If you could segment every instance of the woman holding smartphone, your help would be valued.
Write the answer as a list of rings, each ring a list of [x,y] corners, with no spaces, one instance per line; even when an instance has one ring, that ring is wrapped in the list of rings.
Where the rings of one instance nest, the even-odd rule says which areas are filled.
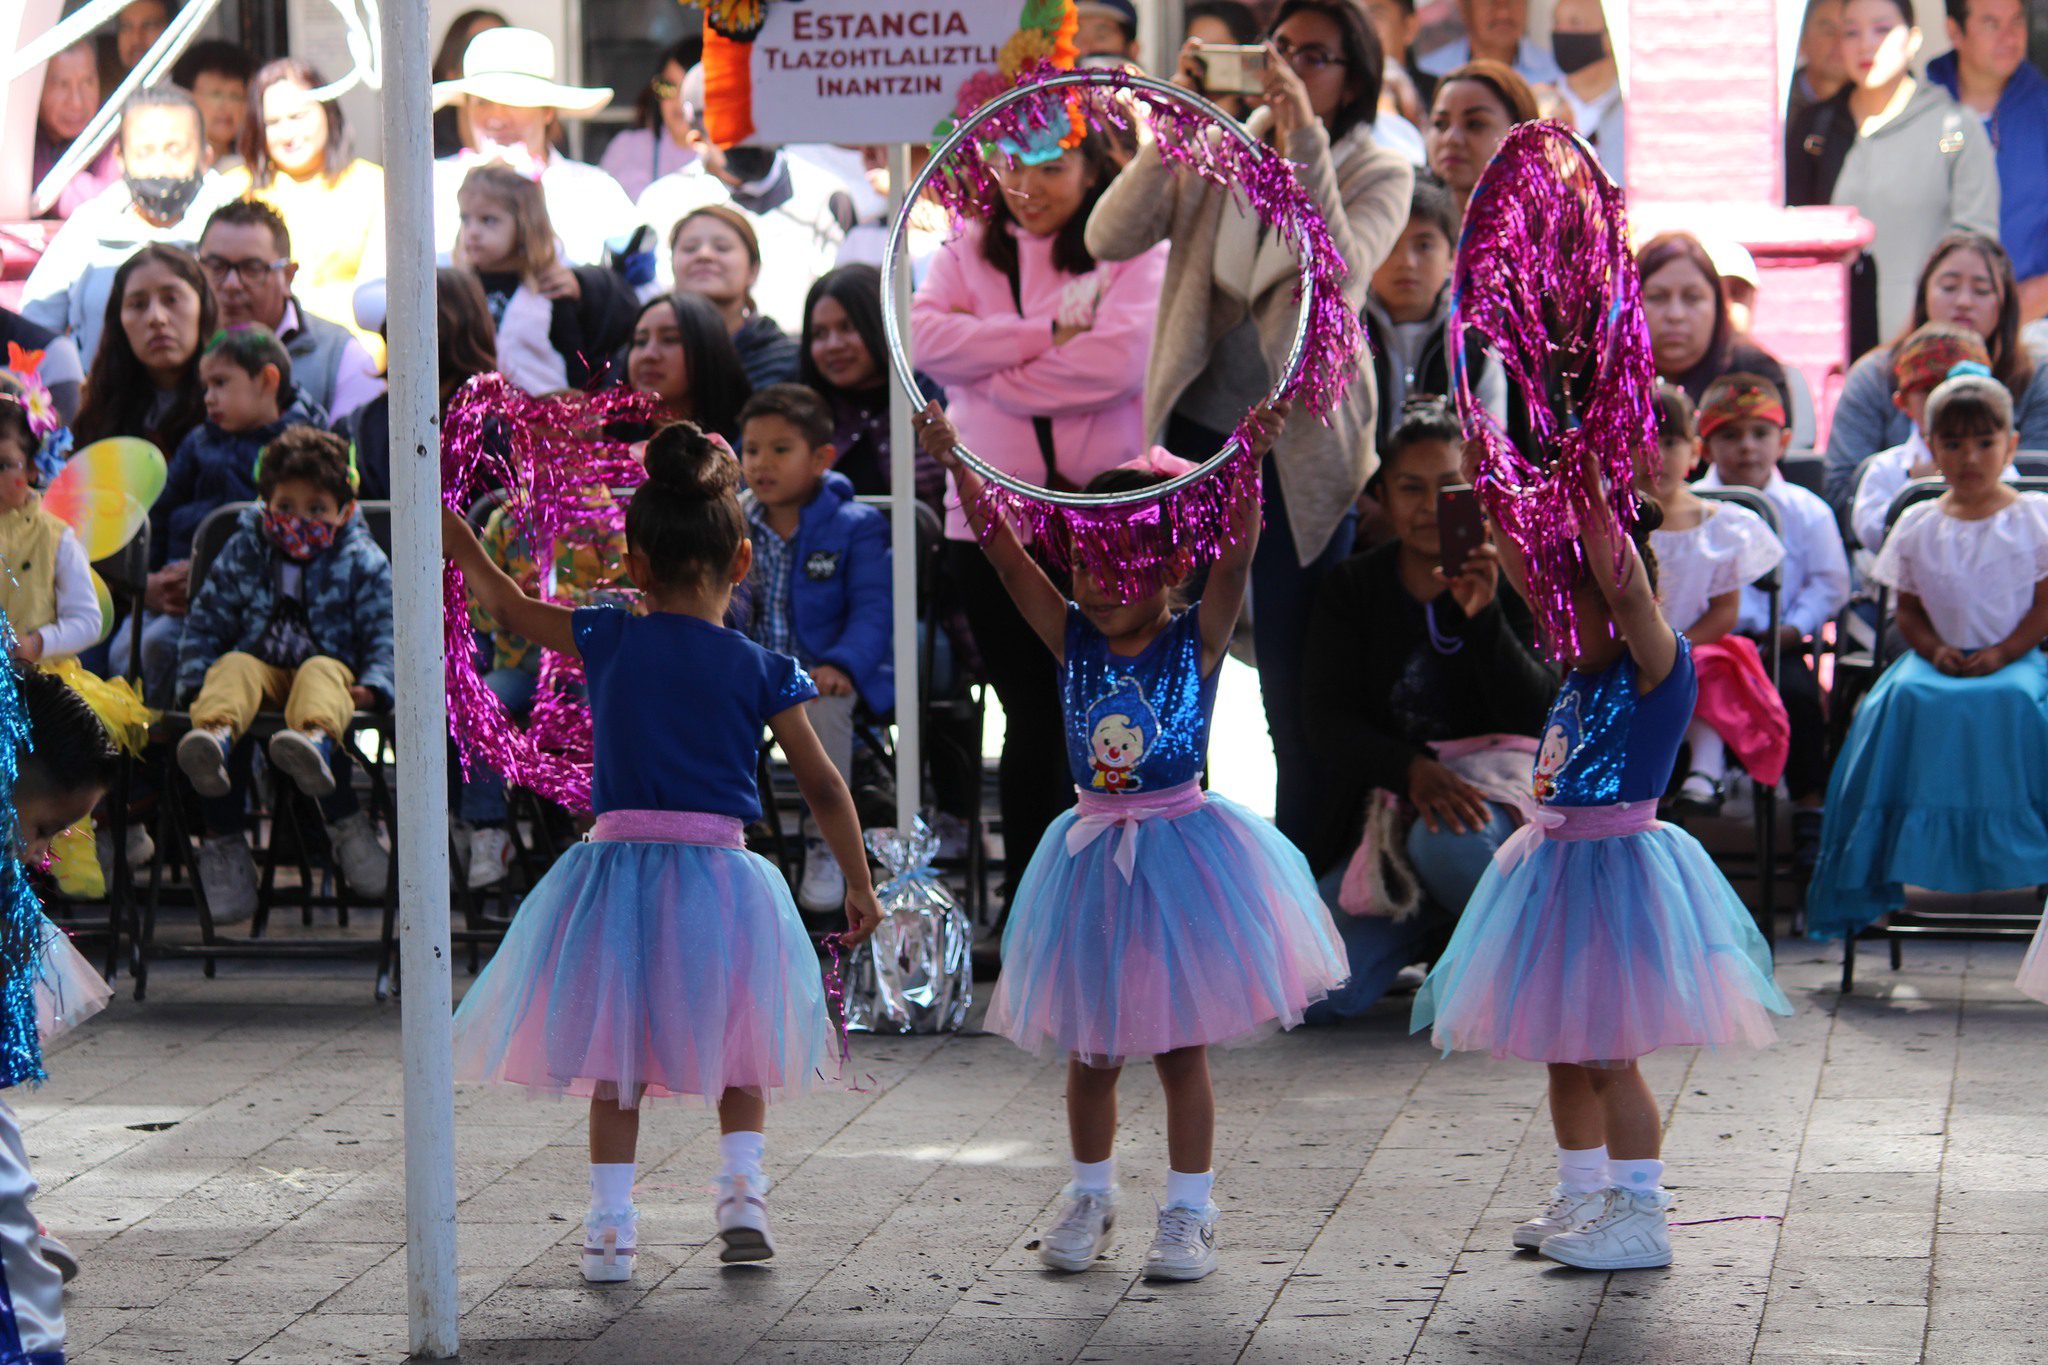
[[[1087,246],[1098,260],[1131,260],[1164,239],[1171,244],[1147,377],[1144,414],[1145,430],[1176,454],[1199,461],[1213,455],[1250,407],[1265,396],[1286,361],[1296,325],[1300,265],[1294,253],[1224,188],[1169,168],[1141,123],[1139,152],[1103,194],[1087,222]],[[1245,126],[1287,158],[1319,207],[1347,267],[1346,305],[1361,309],[1368,282],[1406,224],[1414,173],[1404,157],[1375,145],[1372,133],[1385,66],[1379,39],[1361,0],[1284,0],[1268,33],[1258,104]],[[1308,734],[1300,722],[1300,661],[1310,602],[1321,576],[1351,553],[1356,499],[1373,467],[1377,391],[1371,367],[1364,365],[1329,420],[1291,422],[1265,463],[1266,535],[1260,543],[1251,586],[1256,650],[1278,772],[1275,824],[1299,845],[1309,839],[1317,805]],[[1174,82],[1201,93],[1208,73],[1199,37],[1182,47]]]

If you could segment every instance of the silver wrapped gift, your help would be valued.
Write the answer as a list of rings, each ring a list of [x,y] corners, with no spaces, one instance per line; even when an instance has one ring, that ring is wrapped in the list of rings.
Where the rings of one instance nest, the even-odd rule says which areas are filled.
[[[911,830],[875,829],[865,835],[866,846],[884,870],[877,892],[882,919],[874,935],[851,955],[845,993],[845,1022],[848,1030],[892,1034],[949,1032],[963,1026],[972,1002],[971,928],[968,919],[932,865],[938,849],[938,838],[918,819]]]

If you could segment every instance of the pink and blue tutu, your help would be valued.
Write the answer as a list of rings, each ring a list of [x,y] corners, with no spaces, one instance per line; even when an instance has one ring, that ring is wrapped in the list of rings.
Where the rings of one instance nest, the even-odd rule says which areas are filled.
[[[1052,824],[1021,879],[1003,941],[1004,966],[987,1016],[987,1028],[1033,1051],[1061,1050],[1101,1064],[1193,1046],[1225,1043],[1277,1025],[1288,1028],[1349,975],[1341,940],[1301,853],[1271,826],[1237,804],[1190,783],[1131,796],[1081,791],[1078,805]]]
[[[1462,913],[1451,943],[1415,998],[1411,1023],[1446,1051],[1473,1050],[1538,1062],[1590,1065],[1624,1062],[1670,1046],[1767,1046],[1777,1038],[1771,1015],[1789,1015],[1792,1008],[1773,980],[1770,950],[1748,911],[1702,846],[1687,832],[1656,821],[1654,800],[1587,807],[1536,806],[1531,821],[1505,843]]]
[[[807,1090],[821,1073],[832,1035],[819,960],[778,869],[743,846],[740,822],[732,817],[674,812],[614,811],[601,815],[589,839],[569,849],[526,898],[496,955],[465,996],[455,1016],[455,1073],[457,1081],[503,1083],[553,1095],[615,1097],[630,1108],[641,1097],[697,1096],[712,1104],[729,1088],[751,1090],[772,1099]]]

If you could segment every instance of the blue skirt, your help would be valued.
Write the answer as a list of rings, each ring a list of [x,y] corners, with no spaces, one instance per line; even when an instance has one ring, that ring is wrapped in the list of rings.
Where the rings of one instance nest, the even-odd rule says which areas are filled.
[[[615,1098],[629,1108],[641,1097],[698,1096],[713,1104],[730,1087],[777,1097],[810,1088],[826,1058],[832,1036],[819,960],[779,871],[762,858],[738,849],[677,843],[593,841],[572,846],[526,898],[497,953],[465,996],[454,1018],[457,1081],[506,1083],[542,1093]]]
[[[1415,997],[1411,1030],[1427,1030],[1443,1050],[1477,1050],[1539,1062],[1590,1065],[1625,1062],[1669,1046],[1769,1045],[1777,1036],[1770,1014],[1789,1015],[1792,1008],[1773,980],[1771,954],[1751,915],[1705,850],[1685,831],[1665,824],[1635,833],[1577,840],[1545,839],[1505,874],[1497,862],[1487,869],[1464,910],[1449,947]]]
[[[1098,1064],[1230,1041],[1270,1026],[1294,1027],[1308,1007],[1348,978],[1346,953],[1302,854],[1271,825],[1235,803],[1211,793],[1187,814],[1145,820],[1135,828],[1112,829],[1072,852],[1067,837],[1081,816],[1069,809],[1049,827],[1021,880],[1004,935],[1002,973],[993,994],[986,1027],[1035,1052],[1058,1049]],[[1136,838],[1129,878],[1119,863],[1121,841]]]
[[[1990,677],[1955,679],[1914,653],[1894,662],[1862,702],[1831,777],[1820,854],[1807,893],[1807,932],[1818,939],[1849,936],[1904,905],[1907,884],[1950,893],[2032,887],[2048,880],[2048,659],[2035,650]]]

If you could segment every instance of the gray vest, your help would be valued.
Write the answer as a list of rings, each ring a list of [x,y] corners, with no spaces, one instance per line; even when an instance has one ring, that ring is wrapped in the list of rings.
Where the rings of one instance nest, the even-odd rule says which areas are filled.
[[[300,327],[282,342],[292,361],[292,382],[326,412],[332,412],[337,378],[345,349],[353,335],[346,327],[309,313],[303,304],[293,299]]]

